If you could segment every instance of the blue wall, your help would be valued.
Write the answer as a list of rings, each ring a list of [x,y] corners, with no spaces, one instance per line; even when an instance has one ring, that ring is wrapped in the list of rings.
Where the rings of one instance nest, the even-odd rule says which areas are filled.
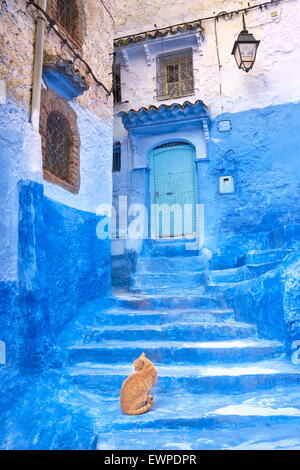
[[[101,218],[92,213],[80,211],[45,198],[43,207],[44,211],[46,262],[46,284],[51,330],[56,331],[75,315],[79,304],[97,297],[104,297],[110,295],[111,273],[111,254],[110,239],[100,240],[96,235],[96,227]]]
[[[205,244],[214,252],[219,251],[228,256],[217,267],[236,266],[243,254],[242,244],[247,249],[253,248],[253,237],[250,233],[268,233],[281,226],[300,222],[300,193],[299,189],[300,175],[299,155],[300,141],[300,104],[286,104],[260,109],[255,109],[234,114],[222,114],[212,122],[209,154],[210,161],[199,164],[199,179],[200,203],[205,204]],[[235,194],[218,194],[218,180],[221,175],[233,175],[235,180]],[[218,132],[218,121],[227,119],[231,120],[232,128],[229,132]],[[270,240],[257,234],[257,248],[265,249]],[[238,256],[233,255],[238,243]],[[229,257],[234,258],[230,264]]]
[[[30,181],[19,181],[18,282],[6,282],[0,284],[0,315],[1,337],[6,343],[9,364],[17,363],[25,367],[37,367],[44,363],[50,365],[56,362],[56,357],[51,351],[58,333],[64,325],[76,315],[79,305],[94,298],[106,297],[110,295],[110,282],[111,256],[110,240],[99,240],[96,234],[96,227],[101,218],[92,213],[77,210],[44,197],[43,185]]]
[[[276,268],[255,279],[228,287],[224,292],[228,302],[235,310],[237,319],[241,321],[249,322],[257,325],[259,333],[264,337],[271,339],[278,339],[285,342],[287,350],[289,353],[293,341],[300,339],[300,249],[290,255]]]

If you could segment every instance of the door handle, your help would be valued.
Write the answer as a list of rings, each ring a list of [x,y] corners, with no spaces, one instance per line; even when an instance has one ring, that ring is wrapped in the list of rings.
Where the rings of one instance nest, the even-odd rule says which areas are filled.
[[[167,192],[166,195],[172,195],[174,193],[172,192]]]
[[[155,192],[155,197],[159,197],[159,193],[157,192]]]

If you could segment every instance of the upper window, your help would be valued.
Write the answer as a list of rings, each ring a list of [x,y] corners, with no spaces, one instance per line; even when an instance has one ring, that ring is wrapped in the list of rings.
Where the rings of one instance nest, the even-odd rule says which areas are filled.
[[[82,46],[85,30],[84,32],[85,27],[84,14],[82,0],[51,0],[51,16],[56,20],[58,28],[62,31],[67,38],[72,40],[78,48]]]
[[[113,160],[112,171],[115,172],[120,172],[121,170],[121,144],[120,142],[116,142],[113,146]]]
[[[57,20],[73,38],[75,36],[76,28],[76,24],[77,10],[75,1],[57,0]]]
[[[162,100],[187,96],[194,94],[193,56],[192,53],[192,48],[184,51],[170,54],[165,54],[158,56],[157,61],[157,99]]]
[[[40,131],[42,139],[43,167],[43,174],[45,179],[55,184],[57,184],[74,193],[78,193],[80,185],[80,140],[77,125],[77,117],[75,113],[65,100],[57,96],[53,90],[50,89],[42,91],[42,101],[40,123]]]

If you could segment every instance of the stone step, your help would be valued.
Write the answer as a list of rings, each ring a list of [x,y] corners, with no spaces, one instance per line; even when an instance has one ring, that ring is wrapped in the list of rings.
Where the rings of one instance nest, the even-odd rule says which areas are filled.
[[[130,280],[131,282],[131,290],[141,289],[142,290],[169,288],[170,287],[182,289],[183,288],[187,289],[199,287],[199,288],[205,284],[205,275],[202,271],[202,273],[189,272],[183,273],[178,270],[177,272],[173,273],[137,273],[131,274]]]
[[[196,243],[188,241],[175,240],[173,241],[158,241],[153,243],[142,255],[144,257],[154,258],[159,257],[171,257],[169,258],[176,257],[199,257],[199,250]],[[194,245],[195,249],[191,249]]]
[[[126,293],[126,294],[115,296],[115,306],[118,307],[133,309],[173,309],[194,308],[203,309],[207,308],[212,309],[222,307],[219,297],[212,295],[191,294],[187,293],[179,295],[171,294],[156,294],[140,295],[132,293]]]
[[[227,395],[214,393],[208,394],[191,394],[185,393],[183,398],[181,393],[175,394],[171,393],[162,395],[156,394],[153,406],[149,412],[142,415],[130,416],[124,414],[120,409],[118,396],[109,400],[98,400],[101,408],[107,404],[106,412],[111,418],[106,426],[102,421],[102,431],[109,430],[157,429],[162,430],[167,429],[198,428],[196,430],[222,428],[230,426],[237,429],[242,426],[251,426],[272,425],[279,422],[284,423],[289,422],[291,426],[296,425],[300,431],[300,392],[297,386],[289,387],[285,390],[277,388],[272,390],[256,391],[243,394]]]
[[[158,365],[158,380],[155,391],[160,394],[177,393],[181,394],[190,393],[200,394],[211,393],[234,394],[255,391],[300,384],[300,369],[287,360],[279,359],[272,359],[252,363],[246,362],[242,364],[234,363],[223,363],[211,365],[176,365]],[[110,364],[83,362],[68,368],[74,383],[107,396],[118,396],[123,382],[133,371],[131,364]]]
[[[246,338],[256,334],[256,326],[243,323],[233,322],[215,323],[211,322],[189,323],[180,323],[176,322],[176,324],[155,325],[131,325],[128,329],[128,325],[122,326],[88,327],[84,340],[85,343],[92,342],[102,342],[108,340],[135,341],[154,341],[158,340],[177,341],[199,341],[225,339]]]
[[[286,249],[270,249],[268,250],[252,250],[248,251],[247,255],[245,260],[246,264],[254,265],[272,262],[275,261],[280,261],[285,257],[288,252]]]
[[[243,281],[245,280],[247,271],[246,266],[241,266],[243,267],[229,269],[208,271],[207,276],[208,283],[224,283],[228,282],[230,283]]]
[[[278,419],[275,416],[271,423],[267,421],[267,425],[258,417],[256,426],[254,421],[251,425],[241,417],[237,432],[237,423],[224,422],[224,426],[216,426],[210,429],[205,428],[199,429],[196,427],[182,427],[178,433],[178,429],[169,428],[159,429],[159,431],[150,429],[144,429],[108,431],[104,433],[100,429],[98,435],[97,450],[151,450],[158,451],[162,450],[169,451],[189,451],[202,450],[206,451],[235,450],[300,450],[300,432],[299,419],[288,418]],[[157,458],[166,458],[166,455],[162,456],[153,454],[153,464],[155,464]],[[177,465],[182,457],[177,455],[176,460]]]
[[[267,272],[272,270],[276,268],[282,261],[283,260],[276,260],[271,262],[259,264],[248,264],[247,267],[248,275],[248,279],[252,279],[252,278],[261,276]]]
[[[207,275],[208,285],[224,284],[228,283],[232,284],[235,283],[242,282],[258,277],[275,268],[280,264],[282,260],[277,260],[260,264],[250,264],[236,268],[221,270],[208,271]]]
[[[216,309],[212,310],[208,309],[183,309],[169,310],[167,309],[159,311],[155,310],[133,310],[117,308],[114,308],[101,313],[94,315],[94,324],[103,325],[107,326],[112,325],[118,326],[123,325],[160,325],[169,323],[186,322],[194,323],[195,322],[222,322],[235,319],[233,310],[227,309]]]
[[[136,271],[138,274],[145,273],[181,273],[200,272],[206,269],[208,265],[207,259],[202,256],[186,257],[179,257],[171,257],[139,258],[137,262]]]
[[[219,341],[198,342],[158,341],[118,341],[108,341],[101,343],[78,344],[66,348],[68,355],[68,362],[72,364],[86,361],[108,363],[124,363],[125,360],[131,363],[144,351],[148,358],[156,364],[170,364],[179,363],[198,364],[200,365],[212,363],[229,362],[255,361],[277,357],[283,353],[283,346],[277,341],[262,340],[255,338],[248,338],[246,339]]]

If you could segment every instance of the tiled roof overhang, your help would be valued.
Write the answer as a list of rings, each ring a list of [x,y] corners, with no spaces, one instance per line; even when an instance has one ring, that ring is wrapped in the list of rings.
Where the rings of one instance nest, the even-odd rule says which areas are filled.
[[[197,100],[194,104],[189,101],[186,101],[182,104],[176,103],[170,104],[172,105],[163,104],[158,107],[151,105],[147,108],[143,107],[137,110],[130,109],[128,112],[119,112],[117,116],[121,117],[125,128],[128,130],[140,127],[146,125],[159,125],[163,123],[167,123],[185,120],[185,121],[198,120],[196,119],[210,121],[207,108],[203,101]]]
[[[160,37],[164,37],[170,34],[175,35],[173,34],[182,33],[199,29],[203,37],[203,31],[201,25],[201,20],[196,20],[198,21],[189,22],[173,26],[171,26],[146,32],[139,33],[131,35],[118,38],[114,39],[114,46],[117,48],[149,39],[155,39]]]

